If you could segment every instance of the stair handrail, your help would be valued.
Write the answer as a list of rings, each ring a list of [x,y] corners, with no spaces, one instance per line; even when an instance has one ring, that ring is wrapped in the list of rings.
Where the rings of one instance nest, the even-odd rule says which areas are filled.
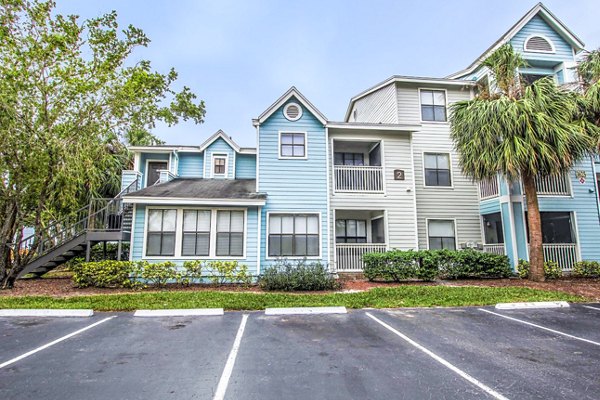
[[[121,209],[122,200],[122,196],[137,190],[138,186],[138,178],[125,188],[118,193],[114,198],[105,199],[99,198],[93,198],[89,204],[75,211],[73,214],[53,222],[47,226],[40,237],[34,232],[33,234],[21,239],[18,244],[17,251],[36,251],[36,258],[76,237],[90,229],[94,230],[93,226],[98,216],[102,216],[102,226],[106,229],[109,225],[109,215],[107,212],[111,206],[117,205]],[[96,211],[92,212],[94,204],[99,201],[106,201],[105,205]],[[70,223],[74,215],[77,219],[74,223]],[[57,228],[61,229],[51,234],[51,230]],[[39,238],[39,243],[36,243],[36,238]],[[51,244],[47,248],[45,244]],[[119,210],[118,215],[123,211]]]

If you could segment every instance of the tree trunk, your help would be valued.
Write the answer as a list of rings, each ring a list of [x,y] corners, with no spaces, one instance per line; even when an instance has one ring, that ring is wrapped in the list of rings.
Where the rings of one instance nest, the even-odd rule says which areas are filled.
[[[530,268],[529,279],[536,281],[545,281],[543,247],[543,242],[541,224],[541,218],[537,194],[537,189],[535,183],[535,179],[533,176],[524,174],[522,177],[527,203],[527,216],[529,231],[529,256]]]

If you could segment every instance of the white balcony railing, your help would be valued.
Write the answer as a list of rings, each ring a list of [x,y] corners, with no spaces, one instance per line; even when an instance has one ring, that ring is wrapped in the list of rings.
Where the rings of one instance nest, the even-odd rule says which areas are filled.
[[[569,178],[568,174],[562,174],[560,175],[547,176],[542,178],[536,176],[535,182],[537,190],[538,195],[547,196],[571,196],[571,190]]]
[[[365,253],[383,252],[387,251],[387,244],[371,244],[373,243],[358,244],[336,243],[336,264],[338,272],[361,272],[364,268],[364,264],[362,258]]]
[[[384,185],[383,168],[380,166],[356,166],[334,165],[334,187],[336,192],[356,192],[379,193],[384,193]]]
[[[570,272],[573,268],[574,264],[578,261],[578,257],[577,244],[571,243],[564,243],[560,244],[543,244],[544,261],[555,261],[561,268],[565,272]]]
[[[498,178],[494,176],[494,178],[484,180],[479,182],[479,187],[480,197],[482,200],[485,199],[496,197],[499,195],[499,191]]]
[[[505,255],[505,247],[503,243],[499,243],[501,244],[484,244],[483,247],[483,251],[489,253],[500,255]]]

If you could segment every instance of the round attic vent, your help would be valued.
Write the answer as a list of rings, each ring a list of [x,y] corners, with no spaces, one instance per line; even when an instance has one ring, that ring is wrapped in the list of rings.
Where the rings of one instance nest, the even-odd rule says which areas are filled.
[[[548,39],[542,36],[531,36],[526,40],[524,45],[525,51],[534,52],[552,53],[555,51],[552,42]]]
[[[284,115],[287,119],[291,121],[295,121],[299,119],[302,115],[302,108],[296,103],[290,103],[285,106],[284,111]]]

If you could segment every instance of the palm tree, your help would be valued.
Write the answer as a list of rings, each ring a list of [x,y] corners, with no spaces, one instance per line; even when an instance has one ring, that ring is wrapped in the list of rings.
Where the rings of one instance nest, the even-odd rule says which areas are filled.
[[[526,64],[521,55],[515,52],[510,44],[505,44],[497,50],[483,62],[483,66],[488,68],[494,79],[489,91],[483,90],[475,99],[455,103],[451,108],[451,135],[458,153],[462,170],[468,176],[477,181],[494,178],[499,174],[510,181],[522,180],[527,202],[530,252],[530,280],[544,281],[541,222],[535,181],[536,177],[558,175],[568,172],[576,162],[592,152],[597,143],[596,132],[581,122],[581,105],[578,94],[558,87],[551,78],[543,78],[528,85],[517,71]]]

